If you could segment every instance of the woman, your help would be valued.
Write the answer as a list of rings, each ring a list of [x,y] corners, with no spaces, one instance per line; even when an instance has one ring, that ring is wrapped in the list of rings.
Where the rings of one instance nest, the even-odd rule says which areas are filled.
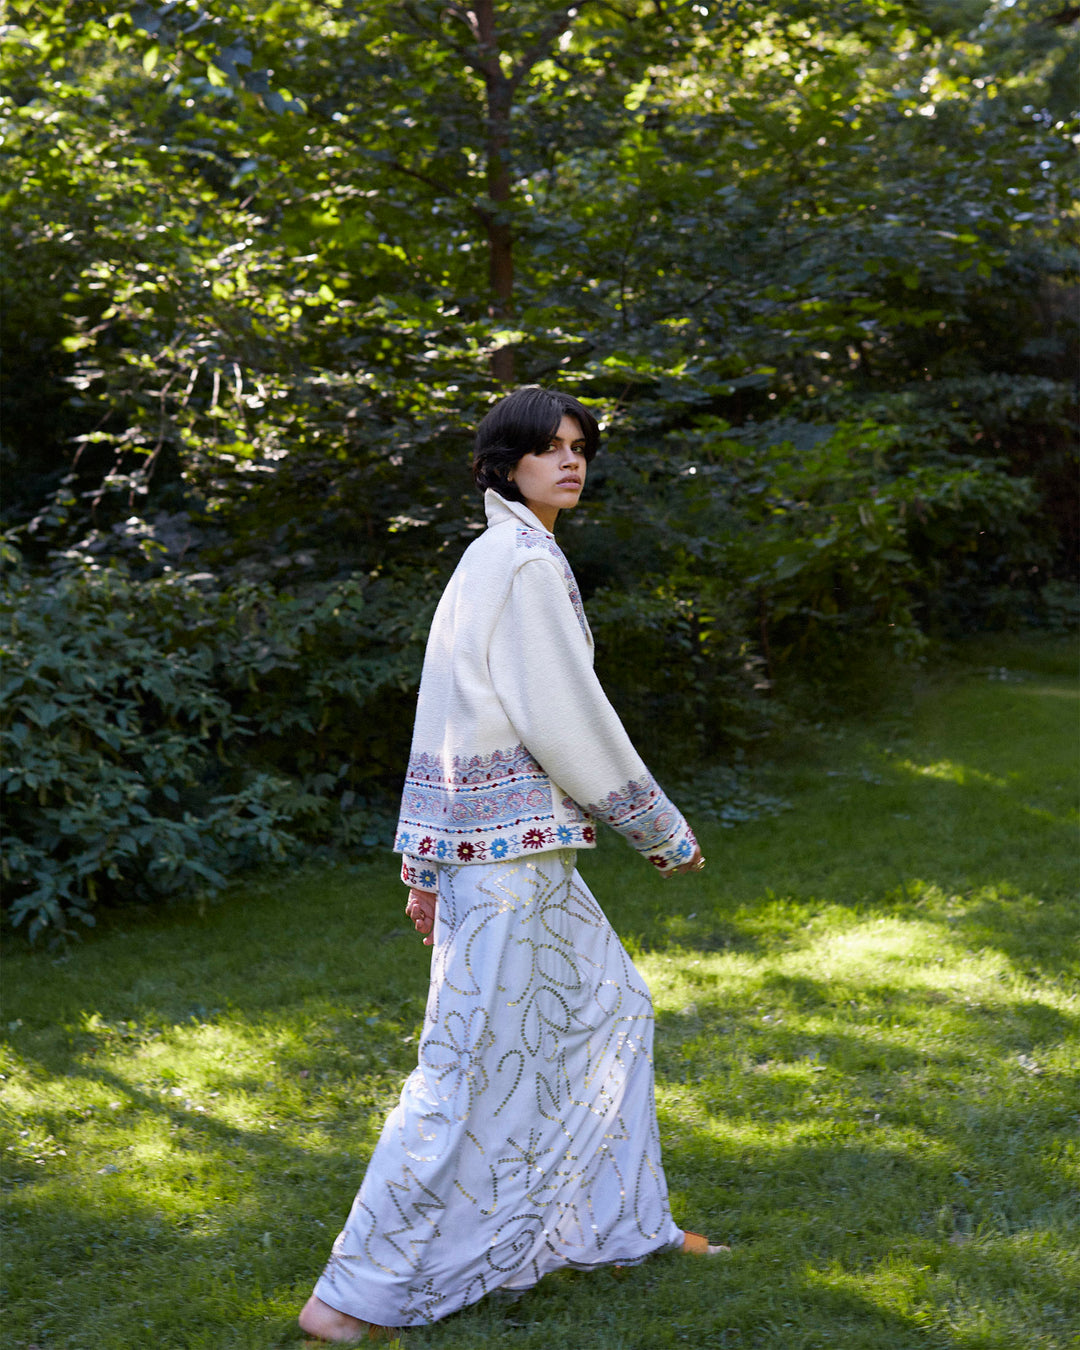
[[[395,849],[403,855],[402,879],[410,888],[406,912],[435,952],[419,1060],[384,1128],[344,1230],[300,1320],[303,1330],[330,1340],[351,1340],[369,1328],[422,1324],[444,1317],[496,1288],[523,1289],[556,1267],[634,1263],[663,1248],[723,1251],[676,1227],[668,1207],[653,1097],[651,1000],[647,989],[575,868],[575,851],[595,846],[594,817],[608,822],[665,875],[698,870],[705,865],[693,833],[639,758],[592,671],[592,640],[572,573],[552,534],[560,511],[576,506],[599,443],[599,427],[589,410],[565,394],[528,386],[494,404],[477,429],[474,478],[485,495],[488,528],[465,552],[438,605],[427,646]]]

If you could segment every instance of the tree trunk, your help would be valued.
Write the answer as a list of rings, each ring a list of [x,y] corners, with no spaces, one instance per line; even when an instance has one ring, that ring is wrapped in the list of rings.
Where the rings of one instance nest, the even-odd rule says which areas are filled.
[[[486,89],[487,124],[486,129],[487,194],[491,204],[486,219],[489,256],[490,316],[506,322],[513,314],[513,239],[509,215],[511,184],[509,161],[510,119],[514,88],[500,66],[493,0],[478,0],[475,11]],[[508,344],[497,349],[491,356],[492,375],[500,384],[511,385],[514,379],[514,349]]]

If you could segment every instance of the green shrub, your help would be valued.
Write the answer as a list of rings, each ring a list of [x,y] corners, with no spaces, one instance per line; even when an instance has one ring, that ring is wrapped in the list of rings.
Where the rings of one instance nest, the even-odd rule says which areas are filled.
[[[997,617],[994,608],[1029,601],[1048,554],[1037,530],[1038,495],[1029,479],[1008,474],[999,460],[915,443],[911,427],[866,421],[791,428],[791,439],[775,440],[779,427],[735,439],[721,423],[711,445],[706,427],[702,436],[703,473],[720,470],[735,477],[728,490],[741,506],[745,525],[717,548],[716,567],[754,598],[761,642],[769,673],[827,671],[844,666],[857,649],[886,641],[901,660],[917,656],[925,646],[929,629],[939,624],[967,627]]]
[[[685,776],[688,767],[767,733],[774,708],[764,696],[770,688],[752,631],[748,632],[741,587],[721,577],[687,575],[645,577],[621,589],[608,588],[595,593],[588,601],[589,621],[596,640],[598,674],[646,762],[659,774]]]
[[[0,596],[5,664],[3,739],[6,837],[3,865],[9,916],[35,934],[89,915],[98,897],[163,897],[195,888],[212,894],[239,868],[315,848],[349,853],[388,841],[409,744],[423,642],[448,557],[424,571],[382,576],[357,575],[288,593],[263,580],[220,585],[211,573],[136,578],[121,566],[78,565],[51,577],[13,569]],[[1030,480],[1009,475],[999,462],[954,448],[959,426],[858,421],[743,430],[700,415],[693,428],[668,434],[663,453],[617,447],[600,473],[592,525],[563,539],[588,597],[602,679],[648,762],[667,776],[767,731],[788,690],[802,682],[835,682],[860,652],[888,645],[901,660],[921,652],[931,626],[1006,617],[1032,598],[1046,556],[1033,525],[1037,498]]]
[[[99,898],[161,898],[175,893],[214,892],[240,867],[287,858],[302,842],[359,849],[379,842],[386,832],[389,796],[404,765],[425,611],[405,606],[402,583],[350,579],[302,597],[277,595],[267,584],[218,588],[207,574],[137,581],[117,566],[43,577],[12,570],[0,596],[4,667],[2,739],[5,830],[3,872],[8,918],[35,936],[47,927],[65,929],[73,918],[92,923],[91,909]]]

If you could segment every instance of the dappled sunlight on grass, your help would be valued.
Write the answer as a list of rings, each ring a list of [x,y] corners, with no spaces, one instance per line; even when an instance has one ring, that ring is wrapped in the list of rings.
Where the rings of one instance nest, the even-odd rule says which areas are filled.
[[[702,830],[709,867],[700,877],[663,881],[611,841],[579,862],[655,993],[657,1102],[675,1219],[734,1245],[722,1264],[663,1257],[634,1272],[560,1275],[509,1305],[493,1300],[407,1338],[410,1347],[644,1350],[683,1343],[816,1350],[1061,1347],[1080,1312],[1080,1273],[1069,1234],[1079,1217],[1076,835],[1060,822],[1075,766],[1062,731],[1065,700],[1035,701],[1038,717],[1012,722],[1032,686],[988,681],[927,693],[917,715],[880,733],[836,731],[816,760],[785,769],[792,812],[734,830]],[[64,955],[38,951],[9,957],[0,1087],[8,1236],[4,1273],[13,1350],[33,1344],[61,1350],[261,1350],[299,1345],[292,1320],[326,1258],[387,1112],[415,1060],[430,954],[400,922],[402,896],[391,866],[306,871],[248,888],[218,909],[121,914]]]
[[[913,880],[909,891],[920,912],[917,917],[900,915],[857,919],[846,908],[821,906],[813,919],[793,930],[783,950],[764,957],[740,953],[696,952],[688,931],[677,954],[640,954],[637,962],[649,979],[658,1010],[673,1009],[685,998],[715,999],[724,1006],[737,1006],[759,980],[777,990],[786,984],[806,997],[816,992],[820,1002],[849,996],[865,983],[876,1000],[919,990],[948,1001],[977,992],[985,1005],[1005,1007],[1022,994],[1053,1009],[1076,1008],[1076,997],[1064,989],[1039,983],[1038,989],[1022,976],[1019,962],[991,946],[972,947],[963,921],[969,913],[979,914],[983,905],[1000,898],[996,888],[977,889],[964,897],[947,897],[937,886]],[[1025,897],[1017,897],[1017,905],[1024,906]]]
[[[1017,692],[1021,695],[1041,697],[1058,698],[1076,701],[1080,700],[1080,689],[1060,686],[1040,686],[1026,685],[1020,687]]]
[[[1007,791],[1014,788],[1018,793],[1024,785],[979,770],[970,766],[950,761],[939,761],[927,764],[919,764],[907,759],[891,761],[899,768],[916,776],[954,784],[961,787],[981,787]],[[1052,825],[1057,824],[1065,825],[1077,819],[1077,810],[1074,803],[1062,800],[1059,809],[1054,810],[1022,800],[1017,796],[1013,803],[1013,809]]]
[[[685,1142],[686,1130],[694,1130],[692,1153],[711,1148],[752,1150],[755,1163],[797,1173],[807,1170],[810,1154],[833,1146],[839,1141],[850,1145],[855,1136],[861,1136],[860,1149],[880,1163],[886,1158],[905,1158],[915,1149],[926,1163],[955,1164],[955,1158],[943,1141],[911,1125],[892,1132],[881,1130],[874,1116],[856,1121],[854,1130],[848,1120],[831,1118],[828,1107],[809,1118],[795,1107],[785,1116],[754,1102],[744,1104],[740,1093],[731,1101],[725,1101],[722,1117],[711,1113],[706,1103],[708,1093],[696,1094],[681,1086],[658,1085],[658,1109],[664,1122],[667,1151],[678,1150]],[[767,1098],[775,1109],[776,1097]]]
[[[1080,1216],[1075,1139],[1080,1009],[1076,983],[1058,972],[1076,969],[1077,910],[1004,880],[952,890],[929,873],[860,907],[797,897],[764,906],[745,900],[722,908],[727,948],[711,951],[716,910],[673,924],[679,946],[642,952],[658,1013],[658,1102],[673,1193],[694,1223],[784,1269],[793,1251],[812,1252],[799,1278],[786,1283],[787,1326],[803,1328],[798,1344],[907,1345],[947,1333],[958,1345],[1059,1346],[1078,1314],[1076,1260],[1067,1237]],[[768,941],[739,938],[768,928]],[[1039,960],[1052,947],[1057,960]]]
[[[1069,1332],[1068,1300],[1062,1291],[1076,1286],[1080,1272],[1080,1259],[1061,1247],[1058,1233],[1032,1232],[988,1242],[979,1232],[951,1230],[946,1245],[928,1243],[908,1256],[890,1254],[856,1272],[833,1261],[822,1269],[807,1268],[802,1275],[807,1290],[826,1297],[834,1306],[871,1309],[906,1322],[912,1330],[957,1336],[956,1344],[1004,1343],[1029,1348],[1060,1343]]]
[[[962,786],[969,783],[978,783],[1000,788],[1008,787],[1006,780],[980,771],[976,769],[949,761],[939,761],[935,763],[920,765],[908,759],[900,759],[894,762],[901,768],[915,774],[943,781],[954,782]]]

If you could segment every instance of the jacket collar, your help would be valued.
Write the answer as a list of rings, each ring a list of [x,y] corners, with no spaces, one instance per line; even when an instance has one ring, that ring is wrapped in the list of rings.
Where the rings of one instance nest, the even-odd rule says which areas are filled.
[[[507,520],[515,518],[530,528],[538,530],[549,538],[553,538],[552,534],[534,514],[524,504],[507,500],[490,487],[485,493],[484,502],[488,528]]]

